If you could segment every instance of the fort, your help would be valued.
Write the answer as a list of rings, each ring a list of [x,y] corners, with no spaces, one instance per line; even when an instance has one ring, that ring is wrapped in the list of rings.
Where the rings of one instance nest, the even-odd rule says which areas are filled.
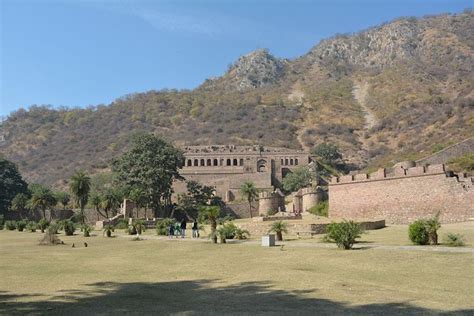
[[[217,195],[222,197],[225,202],[241,201],[240,188],[244,182],[251,181],[261,191],[270,191],[281,187],[281,181],[286,174],[299,167],[308,165],[312,160],[308,152],[280,148],[256,146],[214,145],[212,146],[188,146],[183,148],[185,159],[184,167],[180,170],[180,174],[187,180],[194,180],[206,185],[215,187]],[[179,193],[186,191],[185,183],[181,181],[174,184],[174,192]]]
[[[414,162],[404,162],[396,164],[393,168],[383,168],[371,174],[362,173],[333,178],[329,184],[329,216],[336,218],[384,218],[388,223],[401,224],[407,224],[417,219],[430,217],[439,211],[441,222],[456,222],[465,221],[474,217],[474,179],[464,174],[456,174],[448,170],[444,164],[428,165],[418,165]]]

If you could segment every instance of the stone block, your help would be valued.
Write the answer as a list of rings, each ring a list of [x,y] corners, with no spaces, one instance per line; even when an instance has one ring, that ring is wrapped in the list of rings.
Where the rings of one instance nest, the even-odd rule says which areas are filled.
[[[425,167],[423,166],[417,166],[419,167],[415,167],[407,169],[407,175],[411,176],[422,175],[425,173]]]
[[[352,182],[353,180],[353,175],[345,175],[339,178],[339,183],[343,183]]]
[[[382,179],[386,177],[386,170],[385,168],[381,168],[374,172],[369,175],[370,179]]]
[[[268,235],[262,236],[262,246],[265,247],[270,247],[275,246],[275,236],[274,234],[270,234]]]
[[[358,181],[363,180],[367,180],[368,178],[367,174],[358,174],[354,175],[354,180]]]

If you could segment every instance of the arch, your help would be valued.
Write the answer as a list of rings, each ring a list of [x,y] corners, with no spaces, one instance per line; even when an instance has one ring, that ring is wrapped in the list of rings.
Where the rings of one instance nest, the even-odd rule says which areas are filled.
[[[261,159],[257,161],[257,172],[266,172],[267,170],[267,166],[266,168],[267,163],[266,160],[262,159]]]
[[[289,161],[290,165],[293,165],[294,162],[292,158],[291,157]]]
[[[213,162],[213,164],[214,166],[218,166],[218,159],[214,159]]]
[[[200,166],[205,166],[205,159],[201,159],[200,162]]]
[[[226,164],[227,166],[231,166],[231,159],[229,159],[231,158],[227,159],[227,163]]]
[[[239,162],[239,166],[243,166],[244,162],[244,159],[242,158],[240,158]]]
[[[192,166],[192,161],[193,160],[189,159],[187,161],[187,166],[190,167]]]
[[[209,166],[212,166],[212,160],[211,159],[207,159],[207,164],[205,165]]]
[[[194,159],[194,166],[198,166],[199,164],[199,163],[198,159]]]
[[[299,161],[298,162],[298,158],[295,158],[295,165],[298,165]]]
[[[288,162],[288,158],[285,158],[285,165],[286,165],[290,164]]]
[[[233,165],[236,166],[238,165],[238,161],[235,157],[233,160]]]

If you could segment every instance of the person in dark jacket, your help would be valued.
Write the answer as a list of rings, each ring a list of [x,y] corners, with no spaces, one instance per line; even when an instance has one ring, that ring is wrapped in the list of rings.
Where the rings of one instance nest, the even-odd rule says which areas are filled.
[[[181,238],[185,238],[186,226],[186,220],[184,217],[183,220],[182,219],[180,227],[181,229]]]
[[[174,226],[172,223],[169,225],[168,232],[169,239],[172,239],[174,235]]]
[[[195,220],[194,219],[192,226],[192,237],[195,238],[199,238],[199,233],[198,222]]]

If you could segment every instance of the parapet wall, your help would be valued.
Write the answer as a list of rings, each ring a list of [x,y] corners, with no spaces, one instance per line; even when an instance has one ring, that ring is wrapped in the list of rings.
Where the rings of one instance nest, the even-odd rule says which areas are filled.
[[[470,138],[456,144],[450,146],[434,154],[416,161],[417,165],[436,164],[447,163],[450,159],[474,152],[474,137]]]
[[[464,221],[474,217],[474,195],[473,178],[445,173],[444,164],[427,166],[417,166],[405,169],[402,165],[397,165],[392,169],[382,169],[370,174],[363,174],[349,175],[332,179],[329,185],[329,216],[340,218],[384,218],[388,223],[407,224],[417,219],[430,217],[440,210],[442,222],[455,222]]]

